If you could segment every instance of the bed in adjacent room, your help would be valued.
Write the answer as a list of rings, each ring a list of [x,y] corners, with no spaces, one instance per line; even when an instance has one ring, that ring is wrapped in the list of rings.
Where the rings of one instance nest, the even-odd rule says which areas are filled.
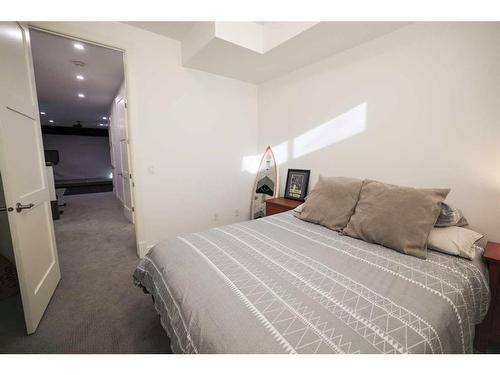
[[[173,351],[179,353],[472,353],[475,326],[485,317],[489,303],[488,275],[481,260],[482,249],[475,245],[472,260],[432,251],[423,259],[398,252],[386,247],[346,236],[322,226],[298,219],[288,212],[252,221],[229,225],[175,238],[159,243],[141,261],[134,274],[135,282],[154,297],[154,305],[170,338]]]

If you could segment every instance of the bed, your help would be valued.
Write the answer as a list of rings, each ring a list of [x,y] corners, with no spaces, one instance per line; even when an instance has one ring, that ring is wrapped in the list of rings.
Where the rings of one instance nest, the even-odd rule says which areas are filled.
[[[175,353],[469,353],[473,352],[474,328],[486,315],[490,297],[486,270],[481,259],[482,249],[478,247],[473,261],[432,251],[425,260],[403,254],[387,248],[342,235],[326,228],[297,219],[289,212],[252,221],[229,225],[175,238],[159,243],[142,259],[134,274],[135,283],[153,296],[154,304]]]

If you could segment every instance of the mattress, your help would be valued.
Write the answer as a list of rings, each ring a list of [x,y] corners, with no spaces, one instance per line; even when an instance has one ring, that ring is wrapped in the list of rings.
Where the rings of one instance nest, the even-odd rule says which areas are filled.
[[[154,296],[154,305],[171,341],[172,350],[177,353],[471,353],[473,349],[474,328],[486,315],[490,298],[486,271],[479,247],[474,261],[430,251],[425,260],[403,254],[387,248],[345,236],[320,226],[302,221],[288,212],[256,220],[224,226],[167,240],[156,245],[140,262],[134,274],[135,284]]]

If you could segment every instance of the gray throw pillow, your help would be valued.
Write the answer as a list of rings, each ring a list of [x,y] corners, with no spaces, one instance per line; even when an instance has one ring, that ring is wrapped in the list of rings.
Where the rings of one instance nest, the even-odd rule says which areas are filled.
[[[469,224],[466,219],[462,213],[459,209],[448,204],[443,202],[441,208],[440,214],[435,225],[437,227],[461,226],[465,226]]]
[[[302,211],[293,213],[298,218],[310,222],[324,226],[332,230],[341,231],[347,224],[353,212],[358,200],[363,181],[355,178],[337,177],[326,177],[320,176],[318,181],[302,206]]]
[[[343,232],[349,236],[361,239],[367,242],[376,243],[403,253],[421,258],[427,258],[427,244],[429,233],[435,224],[440,212],[441,203],[446,197],[450,189],[419,189],[388,184],[365,179],[355,211]]]

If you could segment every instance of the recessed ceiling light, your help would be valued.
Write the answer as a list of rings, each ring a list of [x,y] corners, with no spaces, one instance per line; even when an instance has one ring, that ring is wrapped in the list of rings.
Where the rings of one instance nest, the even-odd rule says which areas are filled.
[[[103,120],[107,120],[107,117],[105,116],[102,117]]]
[[[54,123],[54,120],[49,120],[49,123]]]
[[[76,75],[76,78],[79,80],[84,80],[85,79],[83,75]]]
[[[80,50],[84,50],[84,48],[83,44],[79,43],[75,43],[73,44],[75,49]]]
[[[46,113],[43,111],[40,112],[41,115],[45,115]]]
[[[83,98],[85,98],[85,95],[82,93],[78,93],[78,97]]]
[[[104,124],[102,123],[99,124],[100,126],[104,126]]]

